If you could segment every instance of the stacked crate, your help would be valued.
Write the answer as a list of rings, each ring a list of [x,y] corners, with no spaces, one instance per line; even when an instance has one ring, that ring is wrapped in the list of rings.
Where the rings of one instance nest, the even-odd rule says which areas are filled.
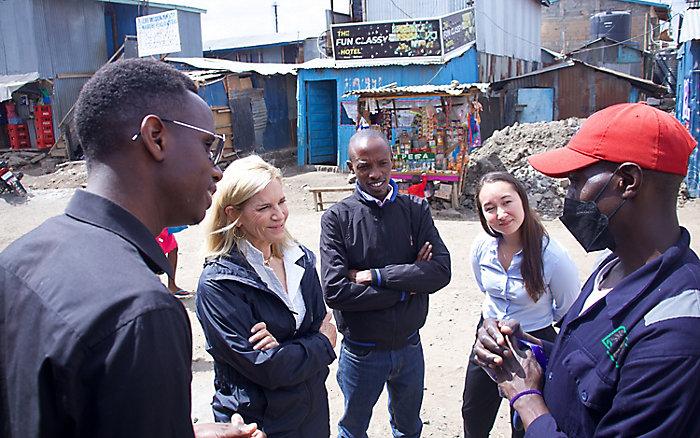
[[[9,142],[11,149],[30,148],[29,132],[26,124],[17,116],[15,104],[11,101],[4,104],[7,117],[8,120],[7,131]]]
[[[26,124],[7,124],[7,130],[8,136],[11,149],[15,149],[30,148],[29,132]]]
[[[42,149],[51,148],[55,142],[51,106],[49,105],[35,105],[34,110],[34,118],[37,148]]]

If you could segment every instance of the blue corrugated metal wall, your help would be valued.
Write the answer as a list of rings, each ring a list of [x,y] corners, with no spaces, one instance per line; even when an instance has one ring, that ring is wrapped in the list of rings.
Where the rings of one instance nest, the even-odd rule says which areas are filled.
[[[33,3],[25,0],[10,0],[8,1],[0,1],[0,48],[0,75],[20,74],[39,71],[36,47],[36,39],[33,16]]]
[[[298,118],[297,123],[298,147],[298,165],[306,164],[308,141],[307,135],[308,129],[306,122],[306,104],[303,91],[306,87],[306,82],[322,80],[337,80],[337,96],[339,103],[356,100],[354,97],[342,98],[343,94],[354,89],[359,89],[379,87],[395,82],[400,86],[421,85],[430,83],[435,85],[448,84],[453,80],[457,80],[461,83],[473,83],[478,81],[477,50],[473,47],[463,55],[440,65],[423,65],[367,67],[336,69],[299,69],[297,82]],[[336,164],[345,170],[347,158],[347,146],[350,138],[355,132],[355,125],[338,125],[337,130],[338,157]],[[340,107],[330,109],[340,115]]]
[[[40,65],[40,74],[46,78],[54,78],[57,74],[68,73],[94,73],[107,59],[105,40],[105,30],[103,24],[103,4],[95,1],[71,0],[54,1],[50,0],[33,0],[35,11],[33,18],[37,35],[37,49]]]
[[[54,125],[56,129],[75,101],[83,84],[107,61],[116,48],[112,46],[108,53],[108,44],[112,42],[112,27],[106,26],[105,3],[93,0],[6,0],[0,2],[0,53],[0,74],[10,74],[38,72],[42,78],[51,79],[54,83]],[[200,14],[178,10],[180,30],[183,42],[181,56],[202,56]],[[138,8],[134,6],[114,4],[115,9],[122,12],[117,28],[123,42],[123,34],[135,34],[135,19]],[[163,12],[163,9],[150,7],[149,13]]]
[[[678,68],[678,77],[676,105],[676,117],[685,125],[696,140],[700,140],[700,40],[692,40],[683,44],[682,51],[682,57],[679,61]],[[690,156],[688,172],[686,179],[689,195],[693,197],[700,197],[700,154],[697,147]]]
[[[266,150],[272,150],[284,148],[290,146],[291,142],[288,107],[287,96],[287,90],[288,82],[285,76],[281,75],[267,76],[254,75],[253,85],[257,88],[263,87],[264,91],[264,97],[267,110],[267,123],[263,138],[263,145]]]
[[[226,91],[223,80],[222,80],[205,85],[200,85],[198,89],[198,95],[211,107],[219,106],[228,107],[228,100]]]

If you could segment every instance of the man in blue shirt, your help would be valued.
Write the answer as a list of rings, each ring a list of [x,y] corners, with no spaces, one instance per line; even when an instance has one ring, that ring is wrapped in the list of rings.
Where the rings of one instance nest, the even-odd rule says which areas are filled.
[[[690,235],[678,222],[676,204],[678,188],[687,170],[687,162],[696,142],[679,122],[667,114],[643,104],[619,104],[593,114],[566,147],[531,157],[530,164],[545,175],[571,180],[561,220],[587,252],[609,248],[612,252],[595,270],[564,319],[554,346],[524,335],[517,321],[488,321],[479,329],[475,361],[489,371],[518,413],[529,437],[577,436],[700,436],[700,282],[700,260],[689,247]],[[529,341],[531,349],[523,349],[522,340]]]

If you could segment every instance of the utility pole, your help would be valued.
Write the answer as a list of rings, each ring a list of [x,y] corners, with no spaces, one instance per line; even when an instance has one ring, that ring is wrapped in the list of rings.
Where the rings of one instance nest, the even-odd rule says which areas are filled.
[[[276,33],[278,33],[278,14],[277,10],[278,6],[277,2],[274,2],[272,6],[273,6],[274,14],[275,32]]]

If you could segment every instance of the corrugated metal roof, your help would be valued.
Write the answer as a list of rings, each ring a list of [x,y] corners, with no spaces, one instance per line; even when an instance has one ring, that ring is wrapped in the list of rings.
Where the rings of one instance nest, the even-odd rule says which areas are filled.
[[[271,46],[289,43],[298,43],[308,38],[320,36],[318,32],[312,33],[307,33],[294,32],[292,33],[283,33],[259,35],[240,37],[234,37],[212,40],[204,42],[203,46],[205,51],[210,51],[232,49],[238,49]]]
[[[219,80],[223,78],[228,72],[217,70],[193,70],[189,71],[182,71],[182,73],[186,75],[195,82],[199,84],[204,83],[208,84]]]
[[[555,58],[561,58],[561,59],[565,58],[565,55],[563,53],[557,52],[553,50],[543,47],[542,46],[541,50],[549,54]]]
[[[113,3],[133,5],[147,6],[166,9],[173,9],[202,14],[207,13],[206,9],[197,8],[189,6],[176,4],[164,3],[153,2],[149,1],[145,2],[142,0],[96,0],[105,3]]]
[[[571,67],[578,63],[592,69],[600,71],[608,74],[613,75],[630,82],[642,89],[649,90],[655,93],[664,93],[668,89],[651,81],[623,73],[607,68],[595,66],[576,59],[568,59],[560,63],[549,66],[548,67],[525,74],[495,82],[491,84],[493,88],[497,90],[503,87],[501,86],[510,81],[536,75],[538,75],[552,71]]]
[[[165,61],[169,62],[185,64],[198,69],[214,71],[215,70],[234,73],[238,73],[255,72],[264,75],[287,74],[296,75],[296,70],[297,64],[261,63],[249,63],[226,60],[207,58],[185,58],[167,57]]]
[[[689,9],[684,13],[682,24],[679,42],[684,42],[692,40],[700,40],[700,9]]]
[[[449,53],[444,57],[389,58],[383,59],[379,59],[345,60],[337,61],[331,58],[319,58],[308,61],[301,64],[296,64],[296,69],[319,69],[323,68],[338,69],[368,67],[420,65],[430,65],[443,64],[457,57],[461,56],[474,46],[476,42],[471,42],[466,45]]]
[[[645,0],[618,0],[624,2],[637,4],[659,8],[667,10],[671,10],[671,6],[662,2]]]
[[[603,36],[596,39],[587,42],[577,49],[572,50],[567,54],[574,54],[578,52],[584,51],[591,46],[599,42],[605,42],[609,43],[609,47],[621,45],[626,47],[640,52],[649,54],[650,52],[641,49],[632,44],[629,43],[629,41],[617,41],[613,39],[606,36]],[[601,47],[591,49],[593,50],[603,48]]]
[[[474,91],[478,91],[484,93],[488,91],[490,84],[484,83],[461,84],[457,81],[453,81],[447,85],[428,85],[408,86],[398,87],[395,83],[380,88],[353,90],[343,95],[343,97],[352,96],[381,98],[382,97],[443,94],[453,96],[457,96]]]

